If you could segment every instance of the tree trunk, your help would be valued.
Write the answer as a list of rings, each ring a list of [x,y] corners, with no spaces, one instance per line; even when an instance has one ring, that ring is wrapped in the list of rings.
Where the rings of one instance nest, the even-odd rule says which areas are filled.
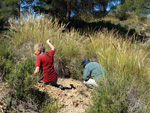
[[[68,28],[70,32],[70,25],[69,21],[70,23],[71,11],[71,1],[69,2],[67,2],[67,7],[66,20],[67,24],[68,22]]]
[[[67,2],[67,10],[66,17],[66,21],[69,22],[70,21],[71,11],[71,2]]]
[[[103,8],[104,14],[106,12],[106,8],[104,4]]]
[[[21,11],[20,12],[21,8],[21,4],[19,2],[18,11],[18,22],[20,25],[20,19],[21,13],[20,15]]]

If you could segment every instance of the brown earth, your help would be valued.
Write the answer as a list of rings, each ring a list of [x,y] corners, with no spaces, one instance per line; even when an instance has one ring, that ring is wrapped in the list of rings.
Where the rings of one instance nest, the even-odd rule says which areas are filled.
[[[84,113],[86,108],[88,108],[88,107],[91,103],[91,94],[88,88],[80,81],[79,81],[72,79],[59,78],[58,80],[58,84],[60,84],[67,88],[64,90],[62,90],[58,88],[48,85],[43,85],[39,83],[35,86],[41,91],[44,91],[48,93],[51,96],[57,99],[58,101],[58,107],[61,109],[57,112],[60,113]]]
[[[38,83],[34,86],[37,88],[41,91],[43,92],[47,92],[51,97],[53,97],[58,100],[58,105],[59,109],[58,113],[84,113],[86,109],[92,103],[91,98],[91,93],[90,89],[89,89],[84,85],[82,81],[75,80],[70,78],[69,79],[63,78],[59,78],[57,83],[62,85],[67,89],[63,90],[62,90],[56,87],[49,85],[45,85],[41,83]],[[11,97],[8,97],[11,91],[11,89],[8,84],[1,81],[0,82],[0,113],[4,113],[4,112],[6,108],[7,104]],[[29,113],[29,111],[33,113],[38,113],[38,111],[35,111],[30,109],[28,110],[23,108],[22,105],[19,106],[13,109],[19,109],[16,111],[22,111],[25,113]]]

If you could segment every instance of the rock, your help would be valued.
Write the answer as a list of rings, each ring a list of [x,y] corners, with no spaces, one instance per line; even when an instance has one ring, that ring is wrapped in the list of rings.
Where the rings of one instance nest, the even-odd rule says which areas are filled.
[[[77,93],[77,90],[72,90],[72,93]]]
[[[76,107],[79,105],[76,101],[73,101],[73,106]]]
[[[62,101],[58,103],[58,108],[62,108],[64,105],[64,103]]]
[[[72,97],[74,96],[70,93],[66,94],[70,97]]]

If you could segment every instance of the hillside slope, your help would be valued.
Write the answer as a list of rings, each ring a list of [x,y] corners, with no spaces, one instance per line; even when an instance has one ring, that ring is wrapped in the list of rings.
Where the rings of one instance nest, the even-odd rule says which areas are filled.
[[[60,84],[67,88],[64,90],[62,90],[58,88],[48,85],[46,85],[39,83],[35,84],[35,88],[38,88],[41,92],[45,92],[49,94],[49,95],[53,97],[57,100],[58,100],[58,105],[59,109],[58,113],[84,113],[86,108],[90,105],[92,101],[91,98],[91,94],[89,89],[80,81],[69,78],[70,79],[60,78],[58,80],[58,84]],[[8,83],[0,82],[0,92],[1,90],[0,97],[0,113],[3,113],[8,106],[7,105],[10,98],[9,96],[8,98],[10,91],[11,93],[11,88],[6,84]],[[36,113],[41,112],[39,111],[35,111],[32,109],[27,109],[22,106],[24,105],[18,105],[17,108],[13,108],[20,112],[29,113],[29,112]]]
[[[69,78],[70,79],[60,78],[58,80],[58,84],[60,84],[67,88],[64,90],[62,90],[60,89],[49,85],[37,84],[36,87],[39,88],[40,91],[44,91],[48,93],[51,97],[52,96],[58,100],[58,105],[60,108],[59,112],[57,113],[81,113],[85,112],[85,110],[91,103],[91,94],[88,88],[80,81]]]

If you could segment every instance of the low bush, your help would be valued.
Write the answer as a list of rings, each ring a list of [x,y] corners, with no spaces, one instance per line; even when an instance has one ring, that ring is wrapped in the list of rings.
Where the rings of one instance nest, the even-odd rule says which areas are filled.
[[[15,54],[12,49],[12,46],[10,46],[10,40],[8,40],[0,39],[0,49],[1,47],[0,56],[0,74],[2,78],[2,80],[6,80],[6,75],[8,75],[12,70],[12,68],[15,63],[15,57],[14,59]]]
[[[145,22],[147,21],[147,16],[142,15],[138,17],[138,20],[144,23]]]
[[[57,101],[44,92],[40,92],[39,90],[34,88],[34,86],[36,82],[36,77],[31,77],[32,73],[33,75],[34,65],[34,57],[26,58],[25,59],[23,58],[18,60],[15,55],[17,52],[14,53],[11,46],[10,47],[9,43],[6,44],[5,41],[7,42],[6,40],[3,40],[3,43],[0,43],[0,49],[1,47],[2,51],[0,51],[0,77],[2,77],[2,80],[8,83],[11,88],[12,92],[8,95],[11,97],[10,102],[8,102],[7,109],[5,109],[6,111],[11,112],[16,110],[19,109],[17,105],[23,105],[25,110],[28,109],[35,111],[48,112],[56,112],[57,110]]]
[[[150,101],[149,100],[147,97],[147,95],[150,95],[149,90],[144,88],[144,91],[143,88],[145,85],[146,84],[137,83],[139,79],[139,78],[132,77],[129,75],[128,75],[117,77],[115,75],[113,76],[112,76],[108,79],[103,80],[99,82],[99,87],[94,90],[93,93],[93,105],[85,112],[90,113],[128,113],[138,113],[136,112],[144,113],[142,112],[148,113],[149,108],[147,101]],[[147,98],[148,99],[146,102],[145,99]],[[148,92],[145,92],[146,91]]]

